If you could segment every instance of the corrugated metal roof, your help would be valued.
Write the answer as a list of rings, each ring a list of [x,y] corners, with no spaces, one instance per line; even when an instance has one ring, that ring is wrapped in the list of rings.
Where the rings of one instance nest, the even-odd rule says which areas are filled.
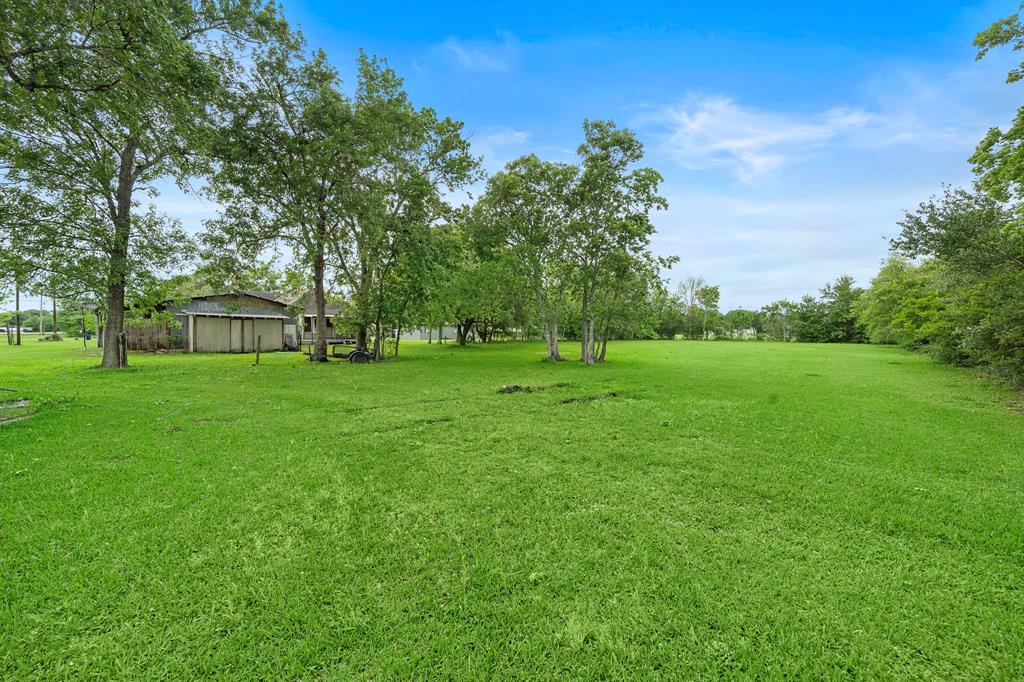
[[[280,319],[285,320],[292,319],[290,316],[284,315],[237,312],[233,313],[183,310],[175,314],[184,315],[190,315],[210,317],[222,317],[256,319]]]

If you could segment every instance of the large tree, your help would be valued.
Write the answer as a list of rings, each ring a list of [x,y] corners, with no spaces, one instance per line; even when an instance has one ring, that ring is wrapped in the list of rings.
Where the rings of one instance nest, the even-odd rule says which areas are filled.
[[[358,330],[357,344],[366,346],[368,329],[374,329],[374,355],[380,359],[386,322],[399,324],[429,274],[431,257],[430,230],[454,216],[445,196],[478,178],[479,161],[472,156],[460,122],[438,116],[432,108],[415,109],[409,101],[402,80],[383,60],[360,56],[358,82],[352,106],[352,125],[361,150],[356,160],[344,210],[330,244],[331,262],[336,267],[338,281],[353,305],[353,314]]]
[[[486,192],[474,209],[484,234],[483,241],[497,253],[506,255],[518,265],[518,271],[531,290],[541,323],[548,360],[563,361],[559,349],[559,326],[570,281],[566,258],[569,248],[569,226],[573,217],[572,190],[579,173],[578,167],[568,164],[542,161],[533,154],[510,162],[489,180]]]
[[[222,214],[210,223],[203,237],[208,260],[229,259],[224,271],[252,263],[269,250],[283,248],[312,273],[316,339],[310,361],[327,361],[325,294],[328,248],[337,239],[359,163],[360,145],[353,125],[352,102],[340,92],[340,77],[320,51],[307,60],[303,55],[301,43],[273,47],[258,54],[247,78],[240,82],[228,100],[225,126],[213,148],[217,162],[207,190],[222,207]]]
[[[573,188],[573,218],[569,226],[567,257],[574,270],[573,278],[581,307],[581,361],[591,365],[597,361],[597,326],[600,304],[612,279],[607,276],[617,263],[646,253],[650,238],[654,231],[649,215],[652,210],[667,208],[667,201],[657,193],[662,176],[652,168],[634,166],[643,159],[643,145],[631,130],[617,128],[612,121],[589,121],[584,121],[584,141],[576,151],[581,159],[579,176]]]
[[[0,10],[0,61],[4,77],[0,79],[0,152],[6,165],[4,182],[28,188],[38,199],[54,206],[74,205],[77,219],[40,234],[50,247],[67,247],[63,262],[73,264],[85,252],[101,273],[108,339],[122,333],[127,290],[133,275],[160,261],[165,245],[182,240],[182,235],[157,215],[139,216],[136,193],[162,177],[173,176],[184,182],[200,169],[208,131],[209,111],[234,63],[233,55],[243,41],[267,39],[283,30],[274,5],[262,0],[168,0],[150,3],[131,2],[81,3],[58,0],[50,3],[15,1]],[[115,343],[104,348],[103,367],[120,367],[125,362]]]

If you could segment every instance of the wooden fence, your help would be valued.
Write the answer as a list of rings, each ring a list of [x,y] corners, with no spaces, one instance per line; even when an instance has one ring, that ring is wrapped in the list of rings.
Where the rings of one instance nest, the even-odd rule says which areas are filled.
[[[125,331],[128,350],[145,351],[165,350],[169,348],[168,327],[167,322],[158,322],[146,325],[125,325]]]

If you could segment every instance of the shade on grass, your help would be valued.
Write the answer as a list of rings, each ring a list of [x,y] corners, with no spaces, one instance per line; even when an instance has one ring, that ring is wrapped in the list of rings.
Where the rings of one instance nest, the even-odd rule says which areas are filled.
[[[238,679],[364,676],[494,678],[757,675],[976,678],[1024,676],[1024,417],[1010,404],[1014,397],[985,380],[894,348],[743,343],[659,342],[614,343],[606,366],[542,363],[542,344],[458,347],[403,343],[401,360],[378,365],[308,365],[298,354],[264,354],[257,368],[249,355],[133,355],[128,371],[104,371],[72,341],[0,348],[0,397],[29,398],[37,416],[0,427],[0,676],[13,678],[219,676]]]

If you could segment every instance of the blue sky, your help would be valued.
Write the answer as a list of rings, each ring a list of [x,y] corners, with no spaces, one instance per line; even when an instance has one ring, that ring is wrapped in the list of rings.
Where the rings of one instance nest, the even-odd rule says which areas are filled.
[[[1014,55],[1006,51],[976,63],[971,42],[978,30],[1016,10],[1014,2],[902,2],[564,3],[348,2],[283,0],[286,17],[303,31],[311,47],[321,47],[349,81],[359,47],[386,58],[405,80],[413,103],[463,121],[488,171],[531,151],[551,160],[571,160],[584,118],[608,118],[636,130],[648,148],[648,164],[662,172],[670,210],[655,215],[654,251],[681,257],[670,278],[698,275],[722,286],[722,308],[756,307],[776,299],[812,292],[840,274],[852,274],[865,286],[887,251],[885,237],[894,235],[900,214],[941,189],[942,183],[963,184],[972,180],[966,160],[988,126],[1008,123],[1024,92],[1003,82]],[[169,190],[157,204],[192,228],[217,207]]]

